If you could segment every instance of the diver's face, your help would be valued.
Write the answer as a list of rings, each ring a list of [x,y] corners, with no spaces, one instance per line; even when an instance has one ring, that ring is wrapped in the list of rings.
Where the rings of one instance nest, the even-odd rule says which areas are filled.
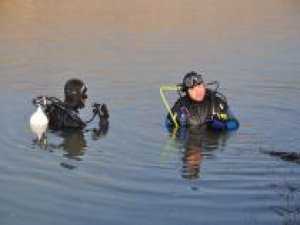
[[[197,85],[196,85],[190,88],[188,88],[188,94],[191,99],[197,102],[199,102],[203,101],[206,91],[205,85],[202,83]]]

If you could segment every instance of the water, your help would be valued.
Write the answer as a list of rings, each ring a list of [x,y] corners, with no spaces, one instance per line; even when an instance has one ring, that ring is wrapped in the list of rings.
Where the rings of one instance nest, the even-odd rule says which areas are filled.
[[[300,223],[299,139],[300,49],[300,2],[293,0],[237,1],[233,0],[223,1],[192,0],[183,2],[170,0],[156,1],[74,1],[0,0],[0,102],[1,106],[0,153],[0,224],[127,224],[283,224],[294,225]],[[159,86],[179,83],[187,71],[204,69],[206,81],[219,80],[223,93],[227,96],[230,105],[242,124],[239,131],[227,134],[207,134],[190,132],[188,138],[177,140],[163,128],[163,119],[166,113],[159,96]],[[82,78],[88,86],[88,106],[94,101],[106,102],[112,114],[108,133],[96,140],[90,132],[65,135],[48,132],[48,146],[43,148],[34,144],[32,135],[28,128],[29,117],[34,109],[31,103],[32,98],[42,93],[62,98],[64,81],[73,76]],[[169,102],[174,101],[177,97],[175,93],[168,93]],[[88,108],[82,111],[82,116],[88,118],[90,112]]]

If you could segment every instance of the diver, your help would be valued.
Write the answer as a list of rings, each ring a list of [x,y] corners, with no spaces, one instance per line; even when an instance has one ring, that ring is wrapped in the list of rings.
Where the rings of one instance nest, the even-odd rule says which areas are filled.
[[[85,84],[81,80],[76,78],[72,78],[67,81],[64,86],[64,102],[55,97],[43,96],[39,96],[33,99],[33,104],[37,106],[42,106],[43,109],[49,121],[49,129],[56,131],[60,131],[74,129],[78,129],[82,130],[91,122],[98,116],[99,120],[99,130],[96,131],[102,135],[107,133],[109,124],[109,115],[108,110],[105,104],[93,103],[92,108],[92,112],[93,114],[89,120],[85,121],[80,118],[79,114],[79,110],[84,108],[86,99],[88,98],[87,93],[87,88]]]
[[[201,168],[201,162],[215,150],[224,148],[228,139],[232,133],[230,132],[215,132],[218,131],[237,130],[239,126],[239,122],[230,110],[226,97],[218,91],[220,83],[216,82],[205,83],[203,79],[203,74],[191,71],[185,75],[181,84],[174,86],[161,86],[160,92],[163,102],[168,110],[168,114],[165,121],[167,129],[170,132],[168,141],[164,149],[171,149],[175,146],[180,146],[180,150],[184,149],[181,159],[182,163],[181,174],[182,178],[191,180],[200,178]],[[180,96],[171,109],[162,91],[177,91]]]
[[[202,74],[192,71],[185,75],[178,91],[180,98],[175,102],[166,119],[166,124],[169,129],[175,126],[184,127],[199,126],[214,130],[233,130],[238,129],[239,125],[238,121],[230,110],[225,96],[218,91],[219,85],[216,81],[211,83],[205,84],[203,80]],[[207,88],[211,85],[215,85],[215,89]],[[181,95],[183,91],[184,95]]]

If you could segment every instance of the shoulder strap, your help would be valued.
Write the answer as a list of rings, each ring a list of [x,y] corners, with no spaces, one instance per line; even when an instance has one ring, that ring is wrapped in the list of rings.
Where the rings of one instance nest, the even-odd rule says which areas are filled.
[[[70,109],[66,107],[65,103],[63,102],[59,99],[55,97],[49,97],[49,99],[51,103],[52,107],[55,107],[61,110],[67,114],[72,120],[82,125],[86,124],[80,119],[80,118],[77,113]]]

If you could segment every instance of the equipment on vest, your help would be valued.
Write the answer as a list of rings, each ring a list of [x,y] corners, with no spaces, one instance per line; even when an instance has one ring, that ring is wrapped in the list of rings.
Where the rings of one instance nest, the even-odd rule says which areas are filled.
[[[52,107],[56,107],[68,114],[70,118],[74,120],[79,122],[79,118],[77,112],[67,107],[66,106],[64,102],[63,102],[59,99],[55,97],[43,96],[39,96],[34,99],[33,100],[33,104],[38,107],[38,106],[42,106],[42,108],[46,108],[52,106]],[[107,119],[109,118],[109,114],[107,108],[105,104],[93,103],[92,106],[92,110],[93,114],[89,120],[85,121],[84,120],[84,124],[87,124],[93,121],[97,114],[98,115],[100,120],[103,118],[103,119]]]
[[[47,131],[49,121],[42,108],[42,105],[40,104],[37,105],[37,109],[30,117],[30,128],[33,133],[37,135],[38,139],[38,141],[40,141],[45,137],[46,129]]]

